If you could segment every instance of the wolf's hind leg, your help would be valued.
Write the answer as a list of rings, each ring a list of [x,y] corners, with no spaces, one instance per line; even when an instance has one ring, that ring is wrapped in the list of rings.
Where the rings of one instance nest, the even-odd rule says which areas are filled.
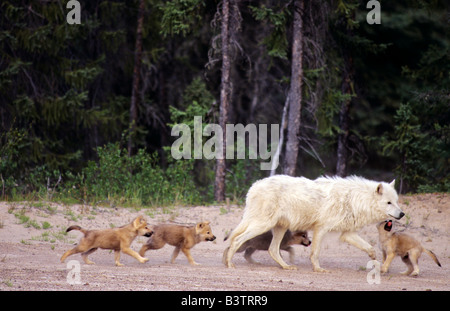
[[[274,260],[284,269],[289,270],[295,270],[298,268],[293,265],[288,265],[283,259],[280,254],[280,244],[282,240],[287,229],[279,226],[277,226],[273,228],[272,233],[273,231],[273,236],[272,241],[269,247],[269,253]]]

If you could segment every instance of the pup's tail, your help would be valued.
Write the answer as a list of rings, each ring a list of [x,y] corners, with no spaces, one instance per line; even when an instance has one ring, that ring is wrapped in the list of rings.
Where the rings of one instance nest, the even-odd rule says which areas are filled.
[[[424,252],[425,252],[435,261],[437,265],[441,267],[441,265],[436,256],[432,251],[425,249],[424,248]]]
[[[67,228],[66,232],[73,231],[71,230],[76,230],[80,231],[84,234],[86,234],[87,230],[86,229],[82,229],[81,227],[77,225],[72,225],[74,226],[69,226],[71,227]]]

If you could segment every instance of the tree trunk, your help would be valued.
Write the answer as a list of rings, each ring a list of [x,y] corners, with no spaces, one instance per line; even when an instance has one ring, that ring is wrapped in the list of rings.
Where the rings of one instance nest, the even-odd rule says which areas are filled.
[[[351,99],[346,99],[342,102],[339,114],[339,124],[340,132],[338,136],[337,159],[336,169],[336,173],[338,176],[345,177],[347,174],[348,152],[347,144],[348,140],[349,132],[349,111]],[[342,83],[342,94],[353,94],[351,84],[351,75],[347,67],[344,71],[344,75]],[[343,61],[346,62],[346,60]]]
[[[222,45],[222,71],[221,80],[220,103],[220,107],[219,124],[223,132],[223,144],[222,157],[216,160],[215,191],[215,199],[217,202],[221,202],[225,200],[225,176],[226,164],[225,160],[226,148],[226,124],[228,120],[228,114],[231,95],[231,89],[230,72],[231,68],[230,51],[230,0],[223,0],[222,5],[221,43]]]
[[[349,121],[349,111],[354,93],[353,83],[354,77],[354,71],[353,60],[347,47],[341,47],[341,53],[344,61],[344,65],[341,88],[342,94],[350,96],[350,97],[342,102],[339,114],[339,124],[340,132],[338,136],[337,158],[336,169],[336,175],[343,177],[347,176],[348,154]],[[351,37],[353,34],[352,29],[346,28],[346,34]]]
[[[284,174],[295,176],[298,156],[299,144],[299,137],[301,116],[302,94],[302,79],[303,75],[302,60],[303,56],[302,33],[302,14],[304,6],[303,0],[296,0],[294,3],[294,13],[293,36],[292,53],[291,78],[289,94],[288,93],[289,101],[288,128],[287,133],[287,138],[284,170]]]
[[[279,162],[279,160],[282,150],[284,138],[284,133],[286,126],[287,112],[289,104],[289,97],[287,97],[285,103],[282,114],[280,131],[279,136],[279,141],[275,154],[274,153],[271,169],[270,176],[271,176],[275,175],[277,166],[278,166]]]
[[[130,131],[128,141],[128,155],[131,156],[134,152],[134,146],[133,141],[135,137],[138,115],[138,101],[139,93],[140,75],[140,71],[142,55],[142,31],[143,25],[145,4],[145,0],[140,0],[139,3],[138,15],[136,36],[136,40],[134,56],[134,65],[133,74],[132,89],[130,109]]]

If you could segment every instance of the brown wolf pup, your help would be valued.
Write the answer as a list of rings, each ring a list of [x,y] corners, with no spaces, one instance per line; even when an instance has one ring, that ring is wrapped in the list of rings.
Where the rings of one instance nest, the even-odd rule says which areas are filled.
[[[78,230],[82,232],[84,236],[76,247],[64,253],[61,259],[62,263],[69,256],[78,253],[82,253],[81,255],[86,264],[94,264],[94,262],[90,261],[87,256],[95,251],[99,248],[106,249],[113,249],[115,252],[115,262],[116,266],[123,266],[120,262],[120,251],[135,258],[141,263],[145,263],[148,259],[142,257],[136,252],[130,248],[131,243],[138,235],[150,237],[153,232],[147,225],[146,221],[143,218],[143,216],[138,216],[129,224],[118,228],[99,230],[86,230],[77,225],[71,226],[65,231]]]
[[[416,240],[410,236],[403,233],[395,232],[391,232],[392,226],[392,220],[387,220],[377,224],[377,228],[379,232],[379,238],[383,254],[383,264],[381,268],[381,272],[384,273],[388,272],[389,266],[396,255],[400,256],[409,269],[401,274],[406,275],[417,276],[419,272],[418,260],[422,253],[423,252],[427,253],[440,267],[441,265],[434,253],[422,247],[422,245]]]
[[[210,227],[209,222],[200,222],[193,226],[186,226],[170,224],[164,224],[153,226],[153,234],[146,244],[143,245],[139,252],[142,257],[148,249],[161,249],[166,243],[175,247],[171,260],[173,264],[181,249],[186,256],[191,265],[198,265],[191,256],[190,249],[200,242],[205,241],[213,241],[217,238],[213,234]]]
[[[268,250],[270,246],[273,236],[272,231],[267,232],[262,234],[245,242],[236,252],[241,252],[245,251],[244,258],[250,263],[257,263],[252,259],[251,255],[257,250]],[[306,231],[297,231],[291,232],[289,229],[285,234],[281,242],[280,246],[280,250],[284,250],[289,252],[290,262],[293,263],[295,254],[294,249],[290,246],[297,244],[305,246],[310,246],[311,242]],[[226,248],[223,255],[223,263],[225,263],[226,258],[229,248]],[[224,241],[228,239],[227,235],[224,240]]]

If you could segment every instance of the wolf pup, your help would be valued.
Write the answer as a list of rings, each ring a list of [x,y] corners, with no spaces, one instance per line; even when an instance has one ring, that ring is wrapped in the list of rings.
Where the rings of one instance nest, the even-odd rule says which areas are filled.
[[[419,272],[418,260],[422,253],[423,252],[427,253],[437,264],[437,265],[441,267],[441,265],[434,253],[422,247],[422,245],[416,240],[410,236],[403,233],[395,232],[391,232],[392,226],[392,220],[387,220],[377,224],[377,228],[379,232],[379,238],[383,255],[383,264],[381,268],[381,272],[384,273],[388,272],[389,266],[396,255],[400,256],[409,269],[401,274],[406,275],[417,276]]]
[[[83,229],[79,226],[75,225],[68,228],[66,232],[73,230],[78,230],[82,232],[84,236],[76,247],[64,253],[61,259],[62,263],[69,256],[78,253],[82,253],[81,255],[86,264],[95,264],[88,259],[88,255],[100,248],[105,249],[113,249],[115,252],[115,262],[116,266],[123,266],[120,262],[120,251],[137,259],[139,262],[144,263],[148,261],[148,259],[142,257],[136,252],[130,248],[131,243],[138,235],[150,237],[153,232],[147,225],[146,221],[143,218],[143,216],[138,216],[129,224],[121,227],[101,230],[89,230]]]
[[[268,250],[270,246],[273,236],[272,231],[267,232],[249,240],[244,243],[237,251],[237,253],[245,251],[244,258],[250,263],[257,263],[251,257],[253,253],[257,250]],[[286,250],[289,254],[290,262],[293,263],[295,254],[293,247],[291,245],[299,244],[307,247],[311,244],[311,242],[308,237],[308,233],[305,231],[297,231],[291,232],[289,229],[285,234],[281,242],[280,246],[280,250]],[[223,262],[225,262],[229,247],[224,251],[223,258]],[[229,238],[226,236],[224,240],[225,241]]]
[[[153,234],[146,244],[143,245],[139,252],[142,257],[148,249],[161,249],[166,243],[175,247],[171,260],[173,264],[181,249],[186,256],[191,265],[199,265],[194,260],[190,253],[190,249],[200,242],[205,241],[213,241],[217,238],[213,234],[209,222],[200,222],[193,226],[186,226],[170,224],[164,224],[153,226]]]

